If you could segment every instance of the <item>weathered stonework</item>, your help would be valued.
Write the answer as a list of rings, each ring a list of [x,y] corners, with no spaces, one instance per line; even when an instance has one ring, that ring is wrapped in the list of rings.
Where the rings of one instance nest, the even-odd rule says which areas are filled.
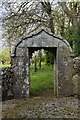
[[[73,87],[74,95],[78,95],[80,98],[80,57],[77,57],[73,59],[73,75],[72,79],[73,83]]]
[[[33,52],[35,51],[44,48],[42,49],[50,50],[52,52],[56,51],[55,52],[55,78],[54,86],[55,84],[54,90],[56,95],[59,96],[69,96],[73,94],[72,83],[72,74],[71,69],[72,71],[71,53],[71,49],[68,42],[67,41],[55,36],[51,33],[46,32],[45,30],[42,30],[36,34],[27,37],[23,39],[17,44],[15,46],[12,53],[12,65],[14,70],[13,70],[15,75],[16,83],[14,85],[13,90],[14,88],[14,93],[15,97],[29,97],[30,85],[30,58]]]
[[[0,69],[0,101],[2,101],[2,69]]]
[[[14,85],[16,81],[15,80],[13,76],[14,76],[14,75],[13,71],[11,67],[6,67],[8,68],[4,68],[1,70],[2,82],[2,94],[1,93],[0,95],[2,95],[2,101],[3,100],[9,99],[14,97],[13,88]]]

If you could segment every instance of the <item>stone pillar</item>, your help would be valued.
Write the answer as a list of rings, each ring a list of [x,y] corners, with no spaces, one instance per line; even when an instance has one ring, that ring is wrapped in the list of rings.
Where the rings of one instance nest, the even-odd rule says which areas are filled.
[[[57,63],[58,65],[57,60],[57,52],[55,52],[54,59],[54,95],[57,96],[58,96],[58,68]],[[57,50],[56,49],[56,51],[57,51]]]
[[[78,97],[78,116],[80,119],[80,57],[77,57],[73,59],[73,66],[74,70],[73,75],[73,79],[74,91],[74,95],[75,93]]]
[[[67,47],[62,46],[60,48],[59,46],[57,52],[58,56],[58,60],[57,58],[58,66],[58,95],[61,96],[68,96],[73,95],[73,91],[72,78],[72,61],[70,55],[69,49],[65,48]]]
[[[2,69],[0,69],[0,120],[2,119]]]
[[[73,79],[73,85],[74,95],[78,95],[80,98],[80,57],[77,57],[73,59],[73,76],[72,81]]]
[[[2,69],[0,69],[0,101],[2,101]]]
[[[29,55],[28,48],[26,48],[25,50],[24,48],[23,54],[18,53],[20,54],[17,53],[22,51],[17,51],[16,57],[14,59],[13,65],[14,77],[15,81],[13,89],[15,99],[16,98],[20,98],[25,97],[25,98],[29,97],[29,75],[30,77],[29,72],[30,74],[29,69]]]
[[[29,97],[29,93],[30,89],[29,91],[30,87],[30,64],[29,53],[29,49],[27,47],[24,55],[24,68],[23,75],[24,73],[23,84],[23,96],[25,97]]]

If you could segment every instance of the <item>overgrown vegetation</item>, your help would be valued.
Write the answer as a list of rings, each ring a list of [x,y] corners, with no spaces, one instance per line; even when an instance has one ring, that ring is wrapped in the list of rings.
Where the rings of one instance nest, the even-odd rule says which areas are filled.
[[[64,38],[69,41],[70,44],[73,49],[74,55],[76,56],[80,56],[80,26],[76,27],[71,27],[67,29],[67,34],[64,35]]]
[[[0,62],[2,62],[2,64],[6,64],[4,63],[9,64],[11,60],[10,59],[10,52],[8,48],[7,48],[1,52],[0,53]],[[6,65],[1,65],[3,66],[0,65],[1,67],[8,66]]]
[[[0,68],[6,68],[12,66],[9,64],[0,64]]]
[[[48,29],[49,30],[54,34],[55,33],[62,36],[62,37],[67,39],[68,41],[69,39],[70,44],[76,47],[73,47],[73,49],[75,56],[79,56],[80,54],[80,39],[76,39],[79,38],[80,38],[79,35],[80,28],[78,29],[79,24],[80,26],[80,5],[78,1],[72,2],[57,2],[56,0],[56,4],[54,0],[49,0],[47,1],[45,0],[33,2],[35,1],[33,0],[30,2],[26,1],[28,2],[23,1],[19,2],[18,1],[14,2],[2,2],[4,10],[2,11],[5,12],[3,18],[2,23],[4,31],[3,34],[3,38],[5,38],[10,49],[12,49],[11,48],[15,42],[19,40],[33,32],[37,32],[37,30],[43,28],[43,27]],[[67,37],[66,35],[67,33]]]

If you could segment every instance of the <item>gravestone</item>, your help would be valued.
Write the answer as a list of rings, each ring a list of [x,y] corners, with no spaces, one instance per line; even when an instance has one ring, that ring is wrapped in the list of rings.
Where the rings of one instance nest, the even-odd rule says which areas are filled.
[[[69,43],[65,40],[64,40],[61,38],[57,37],[51,33],[47,32],[47,31],[42,29],[42,30],[37,33],[27,37],[23,39],[14,46],[11,57],[12,61],[12,65],[14,72],[14,77],[16,81],[13,88],[14,93],[15,97],[19,98],[26,97],[26,98],[30,97],[30,59],[32,54],[35,50],[39,50],[43,48],[43,49],[50,50],[53,52],[55,52],[55,59],[54,64],[55,70],[54,68],[55,73],[54,78],[54,93],[58,96],[69,96],[73,94],[72,74],[72,60],[71,56],[72,52]]]

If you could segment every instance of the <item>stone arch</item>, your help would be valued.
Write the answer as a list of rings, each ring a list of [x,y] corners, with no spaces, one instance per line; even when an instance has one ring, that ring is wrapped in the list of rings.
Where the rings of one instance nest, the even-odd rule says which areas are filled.
[[[72,67],[71,60],[71,49],[69,43],[61,38],[57,37],[51,33],[48,32],[42,29],[42,30],[37,33],[27,37],[23,39],[15,45],[11,56],[12,60],[12,64],[16,79],[16,81],[13,88],[14,93],[15,97],[29,97],[30,79],[30,66],[29,64],[30,52],[31,54],[34,49],[47,48],[45,49],[51,48],[53,52],[53,49],[55,49],[55,67],[55,94],[58,96],[69,96],[73,94],[72,85],[72,75],[71,71]],[[30,51],[31,49],[29,48],[33,48],[32,51]]]

